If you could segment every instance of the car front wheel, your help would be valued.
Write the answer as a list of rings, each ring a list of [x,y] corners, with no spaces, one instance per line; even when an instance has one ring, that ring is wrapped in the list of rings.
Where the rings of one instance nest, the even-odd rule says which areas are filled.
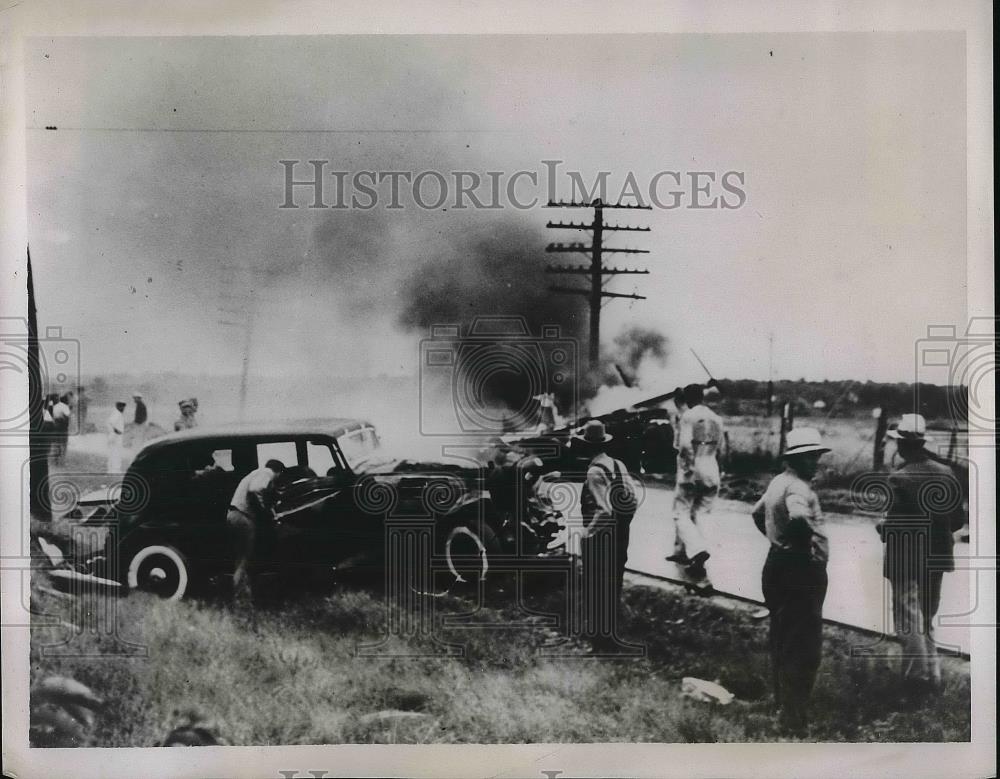
[[[141,548],[132,556],[128,566],[126,580],[129,590],[149,592],[171,601],[181,600],[188,590],[191,578],[189,564],[184,555],[173,547],[165,545],[149,545]]]
[[[487,579],[490,556],[498,553],[500,548],[498,540],[493,530],[486,523],[463,523],[453,526],[446,537],[444,553],[448,568],[457,582],[474,584]]]

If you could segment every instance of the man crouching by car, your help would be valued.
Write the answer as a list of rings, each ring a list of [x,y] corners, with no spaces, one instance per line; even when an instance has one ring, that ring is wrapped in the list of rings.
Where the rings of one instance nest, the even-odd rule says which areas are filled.
[[[266,532],[274,524],[274,506],[276,499],[276,482],[286,468],[280,460],[270,459],[264,466],[249,473],[239,483],[231,500],[227,516],[227,524],[232,542],[235,564],[233,579],[233,597],[236,610],[244,618],[249,617],[251,627],[256,631],[256,622],[253,607],[250,577],[248,567],[254,553],[256,540],[262,531]]]

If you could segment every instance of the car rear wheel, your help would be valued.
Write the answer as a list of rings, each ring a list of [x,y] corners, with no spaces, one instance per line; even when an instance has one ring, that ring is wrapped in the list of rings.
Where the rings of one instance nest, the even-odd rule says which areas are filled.
[[[445,539],[444,552],[448,569],[457,582],[472,584],[487,580],[490,556],[499,553],[500,547],[496,534],[487,523],[461,523],[451,528]]]
[[[129,590],[149,592],[167,600],[176,601],[184,597],[189,588],[191,580],[189,563],[183,554],[173,547],[165,545],[150,545],[141,548],[132,556],[128,566],[126,580]]]

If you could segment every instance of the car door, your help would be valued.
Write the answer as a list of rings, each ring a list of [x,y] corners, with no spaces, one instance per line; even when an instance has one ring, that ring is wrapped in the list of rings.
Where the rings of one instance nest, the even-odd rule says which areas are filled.
[[[335,519],[341,541],[354,550],[356,555],[380,560],[385,551],[385,516],[379,509],[387,498],[396,511],[405,498],[396,481],[386,474],[379,475],[368,471],[373,459],[378,459],[380,443],[374,427],[366,425],[336,438],[333,444],[334,453],[351,477],[352,488],[337,507],[339,513]]]
[[[300,478],[284,487],[276,508],[278,520],[282,560],[289,565],[331,566],[359,552],[358,534],[352,528],[352,493],[353,479],[329,436],[303,436],[298,441],[299,465],[300,473],[307,469],[316,476]]]
[[[246,442],[219,439],[202,443],[187,452],[185,471],[177,485],[176,517],[178,535],[182,540],[187,554],[197,559],[202,566],[213,571],[227,568],[232,558],[231,546],[226,523],[227,512],[237,485],[247,472],[246,467],[252,451]]]

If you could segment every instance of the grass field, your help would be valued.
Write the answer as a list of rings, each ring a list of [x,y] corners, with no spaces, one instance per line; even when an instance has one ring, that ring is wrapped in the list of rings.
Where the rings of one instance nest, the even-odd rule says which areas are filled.
[[[797,427],[811,426],[820,430],[824,444],[832,450],[823,456],[813,484],[825,509],[842,512],[856,511],[857,507],[851,495],[851,486],[859,476],[871,472],[873,468],[875,421],[869,415],[850,417],[828,417],[821,416],[801,417],[794,422]],[[722,491],[724,496],[754,502],[762,493],[772,475],[782,468],[777,456],[780,437],[780,421],[779,417],[747,416],[730,416],[724,418],[730,445],[730,452]],[[933,431],[928,435],[928,448],[941,454],[947,454],[949,438],[948,431]],[[887,439],[884,460],[885,467],[892,465],[895,446],[891,439]],[[957,457],[967,457],[967,449],[960,445]]]
[[[438,629],[437,637],[465,645],[464,657],[357,656],[357,644],[382,637],[387,614],[383,601],[370,590],[352,588],[279,598],[261,606],[257,636],[239,624],[224,603],[203,601],[169,603],[132,595],[117,602],[118,638],[84,633],[67,646],[77,656],[53,655],[45,646],[66,640],[67,624],[81,618],[72,601],[43,591],[46,575],[39,570],[34,577],[35,608],[64,624],[33,629],[31,673],[33,681],[55,673],[83,681],[108,702],[87,745],[150,747],[191,711],[203,719],[231,745],[346,743],[730,742],[784,740],[770,712],[765,624],[752,620],[746,609],[644,586],[626,587],[624,637],[647,646],[644,659],[587,658],[583,644],[568,645],[578,656],[545,658],[537,650],[556,636],[553,629],[536,623],[519,629],[488,626],[518,616],[510,603],[484,607],[475,613],[476,628]],[[851,646],[871,640],[828,626],[824,661],[815,694],[809,741],[965,741],[970,735],[970,682],[966,663],[948,659],[945,690],[931,708],[896,711],[897,679],[891,659],[851,657]],[[728,707],[693,701],[681,695],[680,680],[687,675],[718,681],[738,697]],[[412,654],[430,649],[430,637],[390,638],[382,653]],[[468,612],[469,601],[450,597],[435,602],[441,616]],[[553,591],[531,602],[540,611],[558,611],[562,595]],[[120,638],[148,647],[148,657],[127,657]]]
[[[509,603],[494,603],[476,612],[477,629],[437,629],[438,638],[465,645],[464,657],[413,657],[431,647],[428,637],[391,638],[385,648],[400,656],[358,657],[357,644],[378,639],[385,629],[386,607],[376,591],[357,587],[274,597],[260,607],[258,635],[246,631],[222,601],[196,600],[173,604],[133,595],[115,602],[118,636],[148,648],[148,657],[130,657],[113,635],[76,635],[65,652],[56,648],[87,615],[76,601],[47,592],[45,572],[38,570],[33,578],[32,681],[61,674],[84,682],[108,703],[86,745],[150,747],[191,712],[204,719],[230,744],[642,742],[783,741],[769,705],[766,625],[724,601],[695,599],[674,591],[637,585],[625,588],[624,638],[647,646],[646,657],[632,660],[587,657],[584,644],[570,642],[574,657],[543,657],[537,651],[558,636],[537,622],[521,628],[489,627],[519,616]],[[944,690],[931,707],[900,711],[895,658],[852,656],[852,647],[871,641],[847,630],[828,626],[824,660],[814,697],[814,715],[807,741],[967,741],[970,734],[970,682],[967,662],[947,659]],[[776,464],[777,429],[761,418],[727,418],[733,456],[727,488],[755,500]],[[800,420],[818,426],[832,449],[817,480],[824,501],[870,465],[872,424],[865,419]],[[688,700],[680,692],[684,676],[717,680],[738,697],[726,707]],[[66,470],[87,489],[106,481],[102,457],[71,450]],[[536,611],[558,613],[565,595],[551,589],[531,602]],[[452,597],[434,601],[441,616],[469,611],[469,601]],[[69,538],[67,523],[53,523],[46,531]]]

